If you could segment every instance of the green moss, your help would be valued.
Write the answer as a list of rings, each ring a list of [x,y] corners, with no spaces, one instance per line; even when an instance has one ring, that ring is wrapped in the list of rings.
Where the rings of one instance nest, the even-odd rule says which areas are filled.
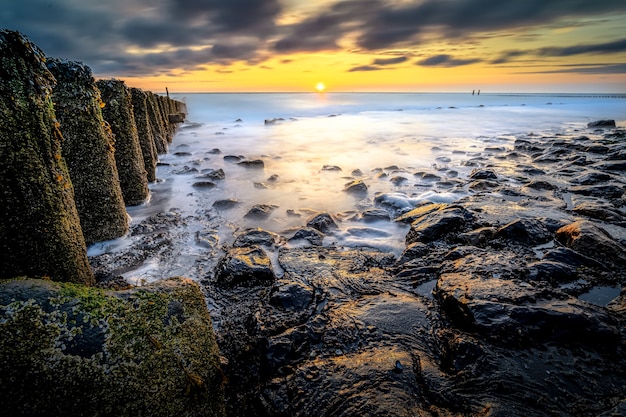
[[[0,387],[4,395],[0,399],[0,408],[12,415],[117,416],[121,415],[182,416],[223,416],[222,379],[211,321],[198,286],[188,279],[176,278],[137,289],[120,292],[111,292],[77,285],[28,280],[16,280],[0,284]]]

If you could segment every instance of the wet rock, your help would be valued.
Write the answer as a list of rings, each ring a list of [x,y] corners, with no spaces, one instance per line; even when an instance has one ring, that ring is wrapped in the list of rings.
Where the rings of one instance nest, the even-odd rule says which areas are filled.
[[[274,285],[269,301],[273,305],[286,310],[300,311],[308,307],[313,302],[314,292],[313,288],[300,282],[296,282],[281,280]]]
[[[505,239],[520,243],[529,246],[535,246],[552,240],[554,236],[542,222],[536,219],[527,219],[523,218],[511,222],[497,230],[496,237]]]
[[[212,205],[212,207],[216,208],[218,210],[226,210],[231,209],[240,204],[239,200],[233,199],[223,199],[221,200],[216,200]]]
[[[307,241],[311,244],[317,246],[321,246],[324,238],[324,234],[318,230],[314,228],[310,227],[306,227],[298,230],[290,240],[290,241],[294,241],[303,240]]]
[[[0,312],[3,324],[0,330],[0,356],[4,359],[0,364],[2,397],[0,403],[6,415],[57,415],[76,416],[101,414],[105,410],[112,415],[138,415],[144,413],[155,415],[224,416],[223,380],[220,368],[219,355],[211,320],[201,291],[197,284],[186,278],[172,278],[139,288],[116,292],[39,280],[18,280],[1,284],[0,297]]]
[[[243,157],[234,155],[225,155],[223,158],[224,161],[230,162],[234,162],[236,163],[242,161]]]
[[[98,80],[97,85],[102,95],[102,99],[105,105],[102,111],[103,117],[110,125],[115,137],[115,158],[119,176],[122,193],[126,205],[131,206],[143,203],[147,198],[149,193],[148,186],[148,180],[132,108],[132,103],[130,91],[123,81],[112,79],[108,80]]]
[[[361,219],[366,222],[389,221],[390,219],[389,213],[385,210],[373,208],[374,209],[368,209],[362,212],[360,216]]]
[[[412,223],[416,220],[423,216],[438,210],[444,209],[448,205],[439,203],[427,203],[413,209],[403,214],[395,219],[396,222],[408,223],[408,224]]]
[[[247,247],[256,245],[270,247],[274,247],[282,242],[284,239],[275,233],[269,232],[259,228],[248,229],[239,234],[236,238],[233,244],[234,247]]]
[[[156,181],[156,166],[158,158],[156,147],[147,107],[147,96],[151,94],[137,88],[130,88],[132,103],[132,108],[140,146],[141,149],[148,182],[152,182]]]
[[[205,189],[212,189],[216,187],[216,184],[210,181],[197,181],[199,182],[194,182],[192,185],[192,187],[196,188]]]
[[[343,170],[339,167],[334,165],[325,165],[322,167],[322,171],[330,171],[339,172]]]
[[[245,215],[244,217],[252,219],[259,219],[257,220],[267,219],[278,206],[272,205],[261,204],[257,204],[252,207]]]
[[[614,240],[610,234],[590,221],[584,220],[580,220],[563,227],[556,231],[556,239],[565,246],[593,259],[615,265],[626,266],[626,248]]]
[[[428,243],[438,240],[443,240],[454,235],[470,226],[474,216],[468,211],[462,207],[454,206],[449,206],[434,211],[420,217],[411,224],[411,228],[406,236],[406,245],[416,242]]]
[[[229,287],[238,286],[248,286],[265,285],[272,282],[275,278],[270,260],[267,254],[259,247],[244,247],[231,249],[219,262],[216,268],[216,277],[218,284]]]
[[[475,180],[494,180],[498,179],[498,177],[496,173],[492,170],[486,169],[475,169],[470,173],[469,178]]]
[[[590,121],[587,125],[588,128],[615,128],[616,126],[615,120],[607,119],[605,120],[599,120],[591,122]]]
[[[334,219],[333,216],[328,213],[322,213],[315,216],[308,221],[306,225],[311,228],[315,229],[323,233],[327,233],[333,230],[338,228],[337,224]]]
[[[542,180],[533,180],[527,184],[526,183],[526,187],[536,190],[547,190],[549,191],[557,189],[558,187],[546,181]]]
[[[492,190],[498,187],[499,185],[501,185],[494,181],[482,180],[477,180],[472,182],[468,185],[468,189],[478,192],[479,191],[485,191]]]
[[[597,163],[593,165],[593,167],[600,170],[611,171],[626,171],[626,160],[609,160],[611,161],[601,162]]]
[[[576,205],[572,210],[576,213],[582,215],[616,224],[626,225],[626,215],[612,206],[608,204],[596,202],[584,202]]]
[[[344,185],[344,190],[342,191],[355,195],[362,195],[367,194],[368,187],[367,186],[362,180],[354,180]]]
[[[0,179],[0,213],[0,254],[0,278],[10,278],[18,276],[45,277],[57,281],[69,281],[93,285],[95,281],[86,256],[86,247],[74,198],[74,190],[61,146],[63,137],[54,113],[52,96],[55,79],[45,65],[46,58],[42,51],[17,32],[0,29],[0,112],[3,116],[0,121]]]
[[[606,173],[600,172],[586,172],[576,177],[571,179],[572,183],[583,185],[594,185],[611,180],[612,176]]]
[[[247,160],[239,161],[237,165],[242,166],[247,168],[258,169],[262,169],[264,168],[264,164],[263,160],[257,159],[255,160]]]
[[[63,135],[62,150],[74,187],[74,198],[86,244],[113,239],[122,236],[128,231],[127,216],[119,180],[114,154],[114,137],[108,124],[102,119],[100,94],[90,69],[81,63],[48,59],[46,64],[57,80],[52,97],[55,102],[55,112]]]
[[[624,194],[625,190],[624,186],[620,186],[609,184],[605,185],[592,185],[588,186],[584,185],[570,187],[568,191],[572,193],[587,196],[591,196],[603,198],[608,199],[620,198]]]

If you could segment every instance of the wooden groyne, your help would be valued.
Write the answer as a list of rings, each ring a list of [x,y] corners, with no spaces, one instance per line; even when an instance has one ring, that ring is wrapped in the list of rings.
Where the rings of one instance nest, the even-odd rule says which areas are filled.
[[[147,91],[128,88],[123,81],[113,79],[95,81],[89,68],[81,63],[61,61],[48,57],[19,32],[0,29],[0,160],[0,213],[0,278],[10,278],[18,276],[47,277],[53,280],[77,282],[93,286],[95,280],[86,257],[86,245],[124,235],[128,229],[125,206],[144,203],[148,196],[148,182],[155,180],[157,154],[166,152],[178,125],[185,117],[185,104]]]

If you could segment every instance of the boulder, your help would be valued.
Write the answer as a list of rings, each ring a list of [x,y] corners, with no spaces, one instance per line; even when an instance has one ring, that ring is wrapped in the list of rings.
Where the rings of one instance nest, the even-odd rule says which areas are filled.
[[[271,283],[275,278],[270,259],[264,250],[257,246],[247,247],[233,248],[220,260],[216,268],[216,274],[217,282],[221,285],[229,287],[238,286],[253,286]]]
[[[473,216],[469,211],[462,207],[456,206],[447,206],[429,213],[420,217],[411,224],[411,228],[407,234],[405,239],[407,245],[417,242],[427,243],[439,240],[444,240],[449,237],[454,236],[469,227],[473,220]]]
[[[149,195],[147,175],[134,117],[130,91],[123,81],[112,79],[108,80],[98,80],[97,85],[102,95],[102,99],[105,104],[103,111],[104,119],[110,124],[115,137],[115,157],[123,196],[126,205],[130,206],[142,204]]]
[[[580,220],[560,228],[556,233],[556,238],[560,243],[573,250],[598,261],[605,262],[610,265],[626,266],[626,247],[614,240],[610,234],[590,221],[586,220]]]
[[[615,120],[607,119],[605,120],[600,120],[589,122],[587,125],[588,128],[615,128],[616,126]]]
[[[70,281],[94,285],[94,277],[87,259],[85,242],[74,198],[74,191],[61,145],[63,137],[56,119],[52,97],[55,80],[45,64],[46,58],[42,51],[17,32],[0,29],[0,135],[0,214],[0,278],[9,278],[22,275],[45,277],[60,281]]]
[[[344,185],[344,189],[343,191],[353,195],[361,196],[367,194],[368,187],[367,186],[362,180],[354,180]]]
[[[0,284],[0,369],[1,409],[5,415],[53,415],[76,416],[114,415],[189,416],[224,416],[223,379],[213,327],[200,287],[189,279],[177,277],[125,291],[113,292],[67,283],[63,284],[40,280],[14,280]]]
[[[124,204],[114,154],[115,139],[108,124],[103,119],[101,109],[103,105],[90,68],[77,62],[48,59],[47,66],[57,80],[53,95],[56,116],[63,136],[62,150],[74,187],[74,197],[86,243],[89,244],[121,237],[128,231],[128,218]]]
[[[496,237],[505,239],[529,246],[534,246],[545,243],[553,239],[553,235],[541,221],[537,219],[527,218],[518,219],[503,226],[496,231]]]
[[[315,216],[308,221],[306,225],[311,228],[315,229],[323,233],[327,233],[334,229],[338,229],[338,226],[335,221],[332,215],[328,213],[322,213]]]

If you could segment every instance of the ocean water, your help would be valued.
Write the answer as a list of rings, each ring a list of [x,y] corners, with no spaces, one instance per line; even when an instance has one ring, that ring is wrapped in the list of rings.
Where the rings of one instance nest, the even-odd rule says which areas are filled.
[[[161,156],[157,182],[151,185],[151,200],[145,204],[127,209],[134,222],[139,222],[151,215],[175,208],[185,216],[193,217],[219,200],[234,199],[240,204],[227,210],[214,210],[227,226],[219,230],[221,243],[232,243],[233,235],[245,228],[258,227],[290,237],[316,213],[328,212],[337,218],[340,228],[325,238],[324,245],[371,246],[398,254],[404,249],[404,239],[408,226],[385,220],[373,220],[362,215],[373,209],[386,210],[391,218],[423,201],[453,202],[468,194],[463,181],[475,166],[467,161],[512,149],[515,138],[533,133],[541,135],[576,134],[590,121],[607,118],[615,119],[622,126],[626,125],[626,98],[601,96],[529,94],[484,94],[277,93],[273,94],[183,94],[171,96],[187,103],[189,114],[170,147],[169,153]],[[225,179],[215,180],[213,189],[193,187],[204,170],[224,170]],[[125,237],[115,241],[98,244],[90,249],[91,254],[123,249]],[[265,220],[246,216],[251,207],[258,204],[273,206],[272,214]],[[263,169],[246,167],[228,160],[225,156],[237,156],[244,160],[263,160]],[[367,192],[355,195],[344,191],[346,184],[359,179],[367,186]]]

